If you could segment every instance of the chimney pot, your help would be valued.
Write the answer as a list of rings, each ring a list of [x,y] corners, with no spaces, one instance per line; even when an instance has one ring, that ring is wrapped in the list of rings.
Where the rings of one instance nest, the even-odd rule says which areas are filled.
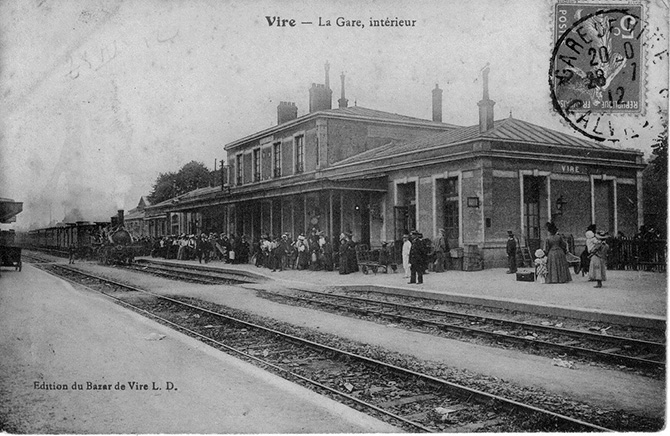
[[[310,113],[323,110],[328,110],[332,108],[332,91],[329,86],[329,64],[326,62],[326,84],[320,84],[312,83],[312,86],[309,90],[309,111]]]
[[[483,133],[494,128],[494,109],[495,102],[489,98],[489,85],[488,81],[489,69],[488,64],[482,71],[483,79],[483,99],[478,102],[479,110],[479,127],[480,133]]]
[[[433,107],[432,105],[433,115],[433,121],[442,122],[442,97],[443,91],[439,87],[437,83],[435,88],[432,92],[432,99]]]
[[[338,101],[339,104],[339,108],[344,108],[348,107],[348,101],[345,97],[345,76],[343,72],[342,71],[341,78],[341,97]]]
[[[277,123],[282,124],[297,118],[297,107],[295,103],[286,101],[281,101],[277,108]]]

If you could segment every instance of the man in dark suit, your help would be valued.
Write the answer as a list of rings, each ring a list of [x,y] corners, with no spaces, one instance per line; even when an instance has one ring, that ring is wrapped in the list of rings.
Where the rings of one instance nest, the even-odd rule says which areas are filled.
[[[412,243],[409,256],[410,268],[411,273],[410,278],[410,284],[415,284],[413,283],[422,284],[423,282],[423,274],[426,267],[426,263],[427,255],[424,241],[422,240],[423,235],[417,231],[413,231],[410,236],[412,239]]]
[[[516,240],[512,231],[510,230],[506,233],[508,233],[508,238],[506,246],[506,251],[508,258],[508,269],[507,274],[513,274],[517,272],[517,264],[516,257],[517,247]]]

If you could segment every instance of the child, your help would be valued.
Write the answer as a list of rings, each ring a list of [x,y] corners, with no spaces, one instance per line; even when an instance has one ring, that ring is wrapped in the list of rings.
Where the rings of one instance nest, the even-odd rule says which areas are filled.
[[[543,250],[539,249],[534,253],[536,258],[534,262],[536,266],[536,275],[540,283],[546,283],[546,277],[548,273],[547,268],[547,259]]]

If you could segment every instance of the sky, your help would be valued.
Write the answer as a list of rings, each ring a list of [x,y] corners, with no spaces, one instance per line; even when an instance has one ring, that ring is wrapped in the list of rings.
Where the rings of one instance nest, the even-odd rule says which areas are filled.
[[[281,101],[295,101],[299,116],[308,113],[308,89],[312,83],[324,83],[324,63],[329,62],[334,108],[340,95],[340,73],[345,73],[348,104],[428,119],[432,116],[431,90],[438,84],[444,91],[443,121],[461,126],[478,124],[477,102],[482,98],[481,69],[490,64],[489,86],[497,120],[511,116],[542,126],[579,136],[552,108],[547,75],[554,41],[554,3],[549,0],[338,1],[310,2],[301,1],[147,0],[5,0],[0,3],[0,89],[3,99],[0,109],[0,196],[23,202],[23,210],[11,228],[22,229],[61,220],[68,211],[77,208],[85,220],[108,220],[118,209],[131,210],[143,195],[148,195],[160,172],[175,171],[194,159],[213,169],[216,160],[225,159],[225,144],[276,124],[276,105]],[[646,1],[649,22],[655,27],[656,44],[646,63],[647,104],[644,116],[620,116],[616,121],[634,128],[646,124],[639,137],[622,141],[617,147],[638,149],[649,157],[652,142],[668,113],[668,55],[653,56],[668,45],[668,0]],[[370,27],[370,18],[416,20],[413,27]],[[296,26],[270,26],[267,17],[276,17],[297,22]],[[365,27],[338,27],[336,18],[362,21]]]

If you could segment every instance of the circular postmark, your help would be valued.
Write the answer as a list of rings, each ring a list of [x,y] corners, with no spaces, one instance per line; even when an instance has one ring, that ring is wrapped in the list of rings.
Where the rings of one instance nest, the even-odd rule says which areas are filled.
[[[645,30],[642,4],[611,7],[596,5],[591,6],[575,3],[560,3],[556,10],[556,44],[552,53],[549,74],[549,83],[553,107],[572,128],[591,139],[615,143],[631,137],[631,130],[617,125],[617,116],[644,114],[645,103],[645,69],[642,36]]]

